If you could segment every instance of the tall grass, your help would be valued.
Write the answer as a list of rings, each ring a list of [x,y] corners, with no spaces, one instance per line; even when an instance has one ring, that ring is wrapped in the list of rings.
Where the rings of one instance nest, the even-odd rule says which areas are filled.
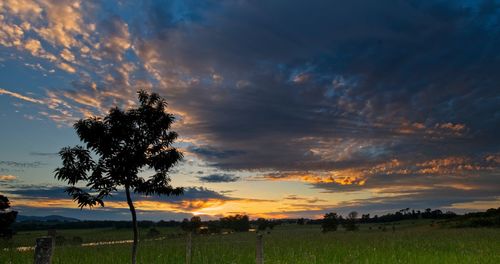
[[[486,263],[500,263],[500,229],[444,229],[427,225],[400,227],[394,232],[390,231],[384,232],[376,228],[369,230],[366,226],[356,232],[339,231],[323,234],[317,226],[302,226],[293,225],[279,227],[264,236],[264,254],[266,263],[286,264],[297,263],[317,264],[344,263]],[[255,251],[256,233],[235,233],[226,235],[195,236],[193,240],[193,263],[212,263],[216,264],[233,263],[255,263]],[[130,258],[130,245],[107,245],[94,247],[60,246],[55,249],[54,264],[98,263],[128,263]],[[155,241],[143,241],[140,245],[138,263],[150,264],[157,263],[184,263],[185,253],[185,238],[177,238]],[[33,263],[33,252],[17,252],[11,255],[13,263]],[[120,238],[130,239],[129,230],[110,231]],[[88,236],[102,237],[102,230],[86,230]],[[9,263],[9,253],[4,251],[0,257],[0,263]]]

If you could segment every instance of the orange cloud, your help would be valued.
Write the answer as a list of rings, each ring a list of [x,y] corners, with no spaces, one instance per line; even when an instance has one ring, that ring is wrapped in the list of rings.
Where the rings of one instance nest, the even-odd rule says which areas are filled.
[[[424,124],[425,123],[417,122],[412,123],[408,122],[403,122],[401,126],[395,130],[402,134],[414,134],[421,133],[429,135],[433,137],[443,137],[451,135],[456,136],[463,136],[466,131],[467,133],[467,128],[466,124],[446,122],[448,123],[437,123],[433,126],[429,127]]]
[[[496,200],[486,201],[477,201],[460,203],[456,203],[452,204],[451,209],[459,209],[483,211],[492,208],[496,208],[499,206],[500,202],[500,197],[499,199],[498,196]]]
[[[500,164],[500,155],[498,154],[491,154],[493,155],[489,155],[485,157],[485,160],[488,162],[493,162],[499,164]]]
[[[264,179],[275,181],[298,181],[315,184],[320,183],[335,183],[341,185],[364,185],[366,181],[362,176],[363,176],[360,172],[352,169],[348,169],[346,170],[332,171],[324,173],[324,172],[319,173],[297,172],[278,173],[270,174],[263,176]]]
[[[15,98],[33,103],[39,104],[43,104],[44,102],[41,100],[33,98],[17,93],[13,92],[0,88],[0,95],[4,94]]]
[[[436,174],[455,173],[459,173],[467,171],[474,171],[489,170],[494,169],[491,167],[483,166],[480,164],[472,162],[470,159],[463,157],[445,157],[447,158],[435,159],[424,162],[415,165],[422,168],[416,171],[416,173],[423,174]]]
[[[17,177],[13,175],[0,175],[0,181],[11,181],[16,180]]]
[[[449,123],[436,124],[436,127],[443,129],[446,129],[455,132],[460,132],[466,129],[466,125],[457,123],[455,124],[448,122]]]

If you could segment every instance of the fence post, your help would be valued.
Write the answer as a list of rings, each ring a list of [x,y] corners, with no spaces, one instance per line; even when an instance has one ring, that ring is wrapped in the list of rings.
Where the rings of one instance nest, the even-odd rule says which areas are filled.
[[[35,253],[34,258],[35,258],[34,263],[37,264],[51,264],[52,260],[52,257],[54,249],[54,238],[52,237],[42,237],[36,239]]]
[[[264,264],[263,244],[263,236],[262,234],[258,234],[257,236],[256,251],[256,264]]]
[[[186,247],[186,264],[191,264],[192,256],[192,232],[188,232],[187,236]]]

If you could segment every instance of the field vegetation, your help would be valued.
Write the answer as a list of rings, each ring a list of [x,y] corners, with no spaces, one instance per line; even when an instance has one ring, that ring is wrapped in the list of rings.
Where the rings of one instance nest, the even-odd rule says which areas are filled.
[[[500,263],[500,228],[453,228],[445,227],[446,222],[427,219],[420,220],[407,220],[389,223],[359,223],[357,231],[348,231],[341,225],[336,232],[323,232],[320,225],[281,224],[262,232],[264,236],[264,254],[266,263],[394,263]],[[108,245],[82,246],[71,242],[73,237],[80,237],[83,244],[92,242],[130,240],[131,236],[129,229],[99,228],[97,229],[70,229],[57,231],[58,236],[64,237],[66,242],[58,245],[55,250],[54,263],[58,264],[97,263],[128,263],[130,259],[130,243]],[[206,235],[194,235],[193,240],[193,263],[255,263],[256,232],[235,232]],[[151,228],[141,228],[140,233],[141,243],[137,263],[184,263],[186,242],[185,233],[180,227],[154,227],[160,233],[151,238],[150,233]],[[33,263],[33,251],[29,250],[23,252],[4,250],[0,256],[0,263]],[[32,246],[36,237],[47,233],[42,231],[22,231],[15,235],[11,243],[11,247]]]

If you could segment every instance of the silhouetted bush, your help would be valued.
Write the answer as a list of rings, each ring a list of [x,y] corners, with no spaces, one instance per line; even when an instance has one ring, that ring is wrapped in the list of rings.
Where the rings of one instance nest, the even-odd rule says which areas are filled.
[[[187,218],[183,219],[183,220],[181,224],[181,229],[187,232],[190,232],[197,233],[202,225],[201,218],[198,216],[193,216],[189,221]]]
[[[65,237],[61,235],[57,235],[55,238],[55,244],[58,245],[62,245],[66,244],[66,239]]]
[[[358,214],[356,211],[354,211],[349,213],[347,218],[343,221],[342,222],[343,227],[348,231],[354,231],[358,230],[358,226],[356,222],[356,218]]]
[[[243,215],[237,214],[233,216],[229,216],[221,218],[220,219],[221,228],[230,229],[236,232],[246,232],[250,229],[250,225],[249,218],[247,215]]]
[[[325,232],[336,231],[338,227],[340,221],[342,220],[340,216],[335,213],[328,213],[324,215],[323,220],[321,225],[322,227],[322,232]]]
[[[468,213],[462,216],[457,217],[450,221],[452,227],[460,227],[458,228],[467,227],[493,227],[500,228],[500,207],[497,209],[492,208],[484,212]]]
[[[151,238],[155,238],[160,236],[161,234],[161,232],[155,228],[151,228],[151,230],[150,228],[147,234],[147,237]]]

